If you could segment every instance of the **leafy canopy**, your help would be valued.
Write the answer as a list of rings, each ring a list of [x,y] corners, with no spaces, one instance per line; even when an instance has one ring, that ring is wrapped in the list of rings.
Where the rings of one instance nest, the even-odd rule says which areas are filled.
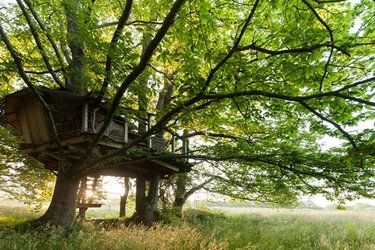
[[[32,2],[18,1],[18,6],[8,6],[1,9],[2,43],[0,47],[0,79],[2,88],[7,90],[22,87],[59,87],[85,93],[91,92],[105,99],[112,107],[107,117],[108,122],[120,104],[138,109],[138,96],[144,96],[149,100],[147,110],[157,113],[153,126],[138,142],[96,159],[86,157],[80,170],[106,168],[105,162],[117,160],[116,156],[129,150],[139,142],[167,127],[191,138],[192,151],[188,156],[194,163],[215,166],[208,174],[216,176],[216,185],[212,190],[244,199],[256,200],[293,201],[300,193],[325,193],[328,197],[349,198],[357,196],[373,197],[373,138],[373,128],[361,131],[351,129],[361,122],[374,120],[374,51],[375,37],[373,25],[375,1],[364,0],[357,3],[346,1],[291,0],[269,1],[247,0],[238,1],[204,0],[150,1],[146,0],[130,1],[53,1],[37,0]],[[160,109],[155,106],[165,84],[173,86],[171,102]],[[340,147],[327,150],[322,147],[320,139],[326,136],[334,137],[345,141]],[[97,141],[104,132],[104,127],[88,149],[88,156],[94,151]],[[162,154],[153,157],[166,157]]]

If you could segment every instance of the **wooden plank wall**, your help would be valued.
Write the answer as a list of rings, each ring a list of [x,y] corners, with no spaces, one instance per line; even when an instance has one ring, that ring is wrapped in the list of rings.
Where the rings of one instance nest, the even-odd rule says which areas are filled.
[[[18,110],[18,114],[21,124],[22,130],[24,137],[26,143],[31,143],[36,145],[44,143],[49,141],[50,139],[48,125],[45,112],[42,106],[35,97],[31,96],[26,97],[28,98],[23,98],[20,106]]]

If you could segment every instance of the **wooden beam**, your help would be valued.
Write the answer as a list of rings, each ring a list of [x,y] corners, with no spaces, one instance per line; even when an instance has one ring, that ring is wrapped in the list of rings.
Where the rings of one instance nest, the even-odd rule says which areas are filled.
[[[151,128],[151,115],[149,114],[147,114],[147,130],[148,132]],[[150,136],[148,139],[148,148],[152,149],[150,148],[152,148],[152,139]]]
[[[88,207],[93,208],[98,208],[102,206],[102,204],[98,204],[94,203],[96,204],[84,203],[80,203],[75,207],[80,208],[90,208]]]
[[[179,172],[179,168],[175,166],[174,166],[171,164],[164,161],[158,160],[152,160],[150,161],[156,164],[160,165],[171,170],[176,171],[174,172]]]
[[[172,153],[175,153],[176,139],[174,134],[172,134]]]
[[[121,143],[116,142],[104,141],[102,140],[98,142],[98,145],[106,146],[108,147],[115,148],[119,149],[123,147],[123,144]]]
[[[146,178],[143,176],[137,176],[136,181],[136,210],[137,214],[141,217],[143,217],[145,206],[145,190]]]
[[[49,148],[53,148],[54,146],[49,143],[45,143],[40,145],[38,145],[27,143],[22,143],[20,144],[21,150],[21,152],[27,154],[31,154],[43,151]],[[61,145],[64,146],[71,144],[73,144],[84,143],[88,141],[88,138],[85,136],[76,136],[78,137],[74,137],[66,139],[61,141]]]
[[[88,130],[88,104],[86,101],[83,106],[82,113],[82,132],[87,132]]]
[[[124,123],[124,142],[127,143],[128,143],[129,138],[127,137],[129,136],[128,133],[129,132],[128,128],[128,124],[125,118]]]

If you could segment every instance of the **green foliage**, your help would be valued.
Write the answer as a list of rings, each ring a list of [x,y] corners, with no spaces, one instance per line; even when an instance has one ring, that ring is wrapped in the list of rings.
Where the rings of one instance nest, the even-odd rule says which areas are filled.
[[[32,209],[36,210],[40,209],[43,202],[50,200],[52,194],[53,188],[54,175],[44,168],[39,162],[32,158],[24,155],[19,152],[18,146],[19,140],[4,127],[0,126],[0,186],[1,196],[8,199],[17,200],[29,205]]]
[[[116,34],[112,20],[118,21],[124,10],[123,2],[89,1],[53,1],[39,0],[32,3],[45,29],[33,19],[31,24],[27,24],[24,15],[17,6],[1,8],[1,23],[29,78],[28,84],[47,87],[63,87],[71,90],[82,89],[83,93],[102,94],[109,105],[115,97],[121,105],[138,109],[140,100],[147,100],[147,111],[157,111],[155,125],[146,136],[151,136],[166,127],[171,130],[191,132],[192,163],[201,164],[207,174],[216,177],[209,190],[229,195],[235,198],[283,204],[293,204],[299,195],[322,193],[331,199],[351,199],[358,196],[373,197],[374,157],[374,130],[352,131],[360,122],[374,120],[374,52],[373,1],[361,1],[354,3],[343,1],[301,1],[293,0],[271,1],[230,1],[218,0],[186,1],[177,12],[174,24],[168,27],[164,19],[171,10],[173,1],[136,0],[126,23]],[[1,42],[0,49],[0,91],[6,93],[13,88],[25,86],[18,75],[17,60]],[[156,108],[159,93],[165,82],[174,86],[170,104],[160,109]],[[326,136],[348,141],[335,149],[325,150],[319,141]],[[45,49],[42,53],[30,31],[30,26],[35,28]],[[53,72],[48,69],[44,53],[51,64],[60,83],[51,77]],[[108,165],[120,157],[104,158]],[[57,45],[57,49],[53,48],[49,35]],[[136,159],[138,151],[130,149]]]

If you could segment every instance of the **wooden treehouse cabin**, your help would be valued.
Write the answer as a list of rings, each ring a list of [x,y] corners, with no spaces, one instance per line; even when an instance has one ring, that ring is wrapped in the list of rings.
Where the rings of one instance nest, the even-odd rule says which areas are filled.
[[[39,89],[41,95],[50,108],[60,142],[66,156],[72,161],[78,160],[85,154],[85,150],[96,133],[101,128],[108,109],[105,105],[98,104],[95,98],[89,95],[83,96],[62,90]],[[58,171],[58,161],[53,155],[58,152],[58,147],[52,137],[51,128],[46,111],[30,89],[26,88],[5,97],[4,115],[5,121],[17,130],[22,140],[21,151],[32,156],[44,164],[47,169]],[[120,109],[120,111],[115,115],[98,145],[98,150],[102,153],[110,152],[132,142],[138,138],[151,127],[154,115],[129,109]],[[186,159],[175,159],[171,157],[167,159],[161,159],[144,161],[136,165],[128,165],[121,168],[113,168],[109,166],[98,174],[103,175],[135,177],[146,180],[157,175],[163,178],[176,173],[189,171],[191,166]],[[145,154],[159,152],[167,154],[188,154],[189,149],[188,141],[182,138],[172,131],[163,131],[162,133],[152,136],[135,146],[136,150]]]

